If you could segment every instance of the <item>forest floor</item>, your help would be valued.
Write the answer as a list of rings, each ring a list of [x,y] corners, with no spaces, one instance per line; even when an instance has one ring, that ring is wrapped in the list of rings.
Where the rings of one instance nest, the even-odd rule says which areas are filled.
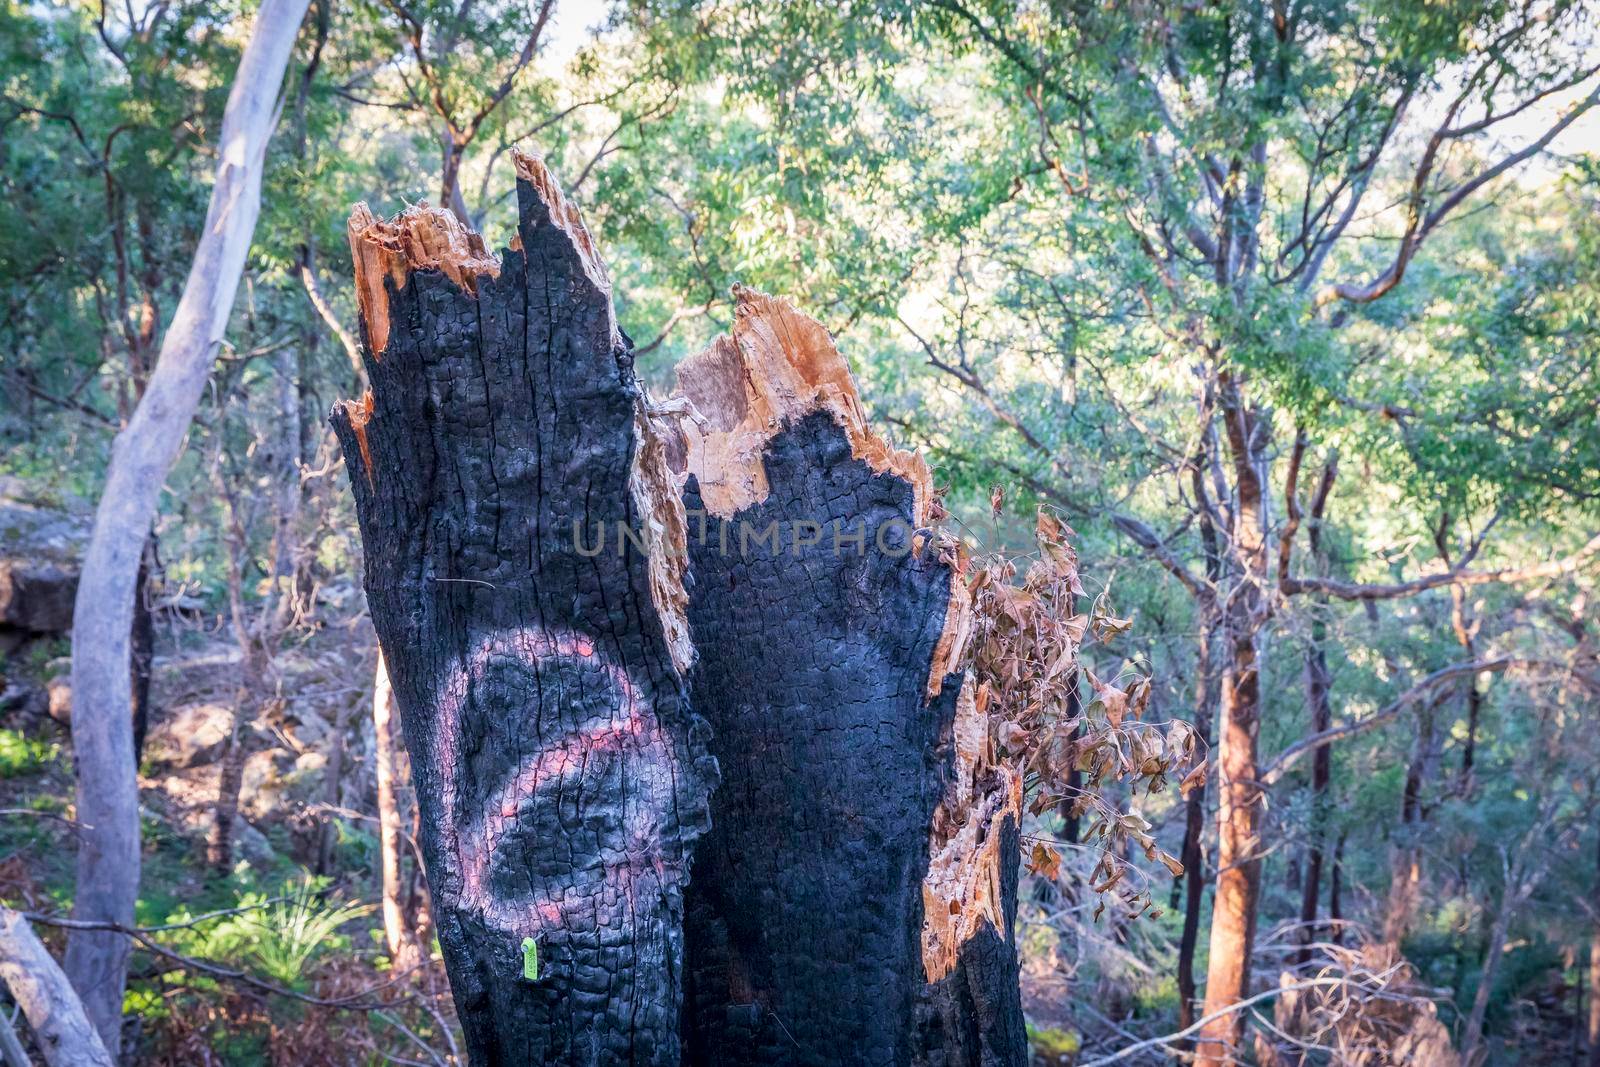
[[[297,996],[272,995],[243,981],[225,980],[141,952],[135,955],[128,998],[130,1041],[139,1064],[340,1065],[383,1061],[383,1055],[444,1056],[451,1046],[442,1026],[450,1011],[440,971],[398,984],[388,972],[381,924],[372,905],[380,896],[379,851],[373,807],[371,681],[375,659],[370,626],[357,617],[312,631],[274,657],[271,698],[243,732],[247,748],[234,862],[226,872],[210,869],[205,855],[239,680],[240,653],[225,628],[179,618],[159,627],[151,693],[152,720],[139,773],[144,846],[137,923],[144,927],[186,922],[215,911],[233,912],[200,924],[160,933],[159,941],[179,953],[248,974]],[[74,877],[71,743],[65,718],[67,663],[59,640],[39,639],[12,650],[0,667],[6,693],[0,707],[0,900],[40,916],[64,916],[70,911]],[[337,1012],[297,997],[333,999],[377,988],[381,1010]],[[41,921],[38,932],[59,955],[64,932]]]
[[[204,858],[240,674],[240,652],[225,626],[190,617],[169,619],[159,628],[151,694],[152,720],[139,775],[145,846],[137,921],[144,926],[186,922],[212,911],[251,910],[160,936],[173,950],[249,973],[302,995],[336,998],[389,983],[380,921],[369,906],[380,897],[370,705],[375,642],[365,616],[335,609],[324,625],[300,635],[274,656],[270,698],[249,726],[235,861],[226,873],[209,869]],[[439,967],[379,1012],[333,1011],[194,973],[139,953],[129,993],[130,1034],[144,1065],[224,1064],[317,1067],[383,1061],[373,1053],[447,1063],[449,1000]],[[0,900],[38,915],[65,916],[71,908],[75,858],[70,817],[74,790],[69,729],[49,712],[65,706],[68,666],[62,640],[45,638],[14,648],[0,666]],[[1018,935],[1023,958],[1023,998],[1036,1064],[1068,1064],[1170,1027],[1175,1002],[1134,995],[1147,984],[1111,977],[1118,951],[1116,923],[1089,924],[1075,950],[1050,918],[1063,909],[1042,903],[1030,878],[1023,886]],[[1571,1051],[1573,989],[1556,981],[1519,999],[1515,1012],[1518,1048],[1539,1048],[1540,1063],[1568,1062]],[[39,932],[59,955],[64,942],[61,929],[39,923]],[[262,905],[285,896],[312,902],[305,908]],[[341,767],[329,776],[336,749]]]

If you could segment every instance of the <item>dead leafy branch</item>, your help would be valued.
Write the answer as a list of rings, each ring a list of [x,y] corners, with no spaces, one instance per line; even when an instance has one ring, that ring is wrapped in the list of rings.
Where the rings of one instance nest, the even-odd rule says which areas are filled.
[[[1016,582],[1018,565],[1001,555],[979,557],[968,568],[974,627],[968,655],[978,684],[977,705],[989,720],[997,751],[1021,766],[1033,816],[1055,809],[1068,818],[1090,820],[1081,842],[1099,853],[1088,883],[1103,898],[1094,911],[1097,919],[1110,896],[1135,915],[1159,916],[1142,873],[1124,858],[1135,844],[1151,862],[1161,862],[1174,877],[1182,873],[1184,865],[1156,845],[1149,822],[1130,805],[1126,812],[1109,797],[1111,783],[1125,783],[1130,797],[1160,792],[1180,773],[1178,788],[1184,795],[1205,781],[1206,764],[1200,737],[1189,723],[1180,720],[1146,721],[1152,680],[1109,648],[1115,638],[1131,629],[1132,620],[1116,617],[1103,591],[1085,614],[1077,609],[1084,595],[1069,526],[1042,508],[1034,526],[1039,555]],[[1053,880],[1060,876],[1060,843],[1029,837],[1028,870]],[[1115,667],[1095,672],[1085,656],[1091,649]]]

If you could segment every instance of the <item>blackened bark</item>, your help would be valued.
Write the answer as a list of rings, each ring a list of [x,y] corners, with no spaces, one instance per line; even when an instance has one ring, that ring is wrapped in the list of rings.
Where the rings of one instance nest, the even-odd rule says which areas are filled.
[[[1184,889],[1184,916],[1181,930],[1176,972],[1179,997],[1179,1030],[1187,1029],[1194,1023],[1198,989],[1194,965],[1202,916],[1203,898],[1206,880],[1205,869],[1204,824],[1206,816],[1206,788],[1203,782],[1192,788],[1185,802],[1185,829],[1180,858],[1185,868],[1181,878]],[[1211,658],[1212,623],[1208,619],[1199,627],[1195,691],[1195,729],[1209,749],[1211,742],[1211,706],[1214,674]],[[1181,1047],[1191,1047],[1194,1042],[1189,1041]]]
[[[774,299],[739,289],[735,332],[680,368],[681,395],[657,410],[641,396],[590,238],[538,162],[519,157],[520,238],[498,263],[445,211],[420,207],[385,225],[360,212],[351,223],[372,392],[333,416],[351,472],[366,551],[368,597],[410,746],[438,932],[474,1064],[1019,1064],[1026,1056],[1014,936],[1022,778],[997,760],[960,653],[971,612],[954,545],[931,528],[938,514],[926,465],[868,430],[847,367],[821,326]],[[538,938],[541,977],[523,978],[523,939]]]
[[[153,661],[154,634],[151,581],[158,565],[156,533],[152,529],[146,541],[136,577],[132,624],[130,628],[130,701],[133,730],[133,751],[135,768],[140,764],[150,721],[150,695]]]
[[[434,917],[473,1064],[678,1063],[683,951],[680,914],[691,844],[705,826],[706,797],[716,774],[686,699],[643,553],[631,549],[586,556],[576,551],[575,525],[638,528],[658,516],[642,515],[631,486],[640,441],[630,345],[615,328],[608,283],[580,222],[535,160],[519,159],[520,233],[497,267],[478,241],[433,209],[416,209],[390,227],[358,216],[352,226],[371,391],[361,405],[344,405],[332,417],[351,472],[366,554],[366,587],[412,753]],[[538,941],[539,978],[524,978],[524,938]]]
[[[698,845],[687,916],[691,1018],[689,1063],[712,1065],[815,1063],[1020,1063],[1023,1043],[1013,940],[1016,864],[1010,864],[1003,938],[990,928],[969,943],[955,972],[930,985],[924,972],[920,941],[930,828],[955,764],[952,731],[960,679],[952,676],[930,703],[923,692],[949,600],[950,568],[912,550],[912,490],[902,479],[876,476],[828,414],[810,415],[772,439],[765,456],[770,496],[726,522],[710,515],[704,544],[691,527],[691,627],[701,654],[691,685],[696,708],[707,717],[724,781],[712,800],[712,828]],[[740,537],[774,525],[780,543],[740,551]],[[865,532],[864,545],[835,544],[834,530]],[[1016,824],[1006,821],[1004,854],[1016,856]],[[704,503],[691,485],[685,504],[692,518]],[[824,532],[819,544],[804,543],[814,520]]]
[[[1322,745],[1314,752],[1311,785],[1311,806],[1305,882],[1302,888],[1299,936],[1303,944],[1294,959],[1296,963],[1307,963],[1310,958],[1310,943],[1314,941],[1324,859],[1328,803],[1327,795],[1331,777],[1331,745]],[[1312,623],[1311,644],[1306,653],[1306,690],[1311,713],[1310,731],[1313,736],[1330,728],[1332,722],[1330,696],[1331,681],[1323,644],[1326,626],[1319,618]]]
[[[929,528],[936,518],[929,475],[921,459],[893,450],[867,427],[846,365],[822,327],[777,299],[739,289],[734,332],[679,368],[680,395],[694,409],[685,445],[692,585],[689,618],[700,660],[691,676],[695,708],[707,717],[724,781],[712,797],[712,827],[697,848],[687,919],[691,1011],[685,1035],[691,1064],[1021,1064],[1026,1054],[1013,929],[1016,907],[1020,778],[988,761],[987,726],[973,703],[972,683],[953,671],[970,607],[947,549]]]
[[[1332,928],[1330,939],[1335,945],[1342,945],[1344,936],[1344,924],[1341,900],[1343,873],[1343,851],[1345,840],[1345,833],[1341,831],[1336,841],[1333,853],[1330,877],[1329,900],[1329,923]]]
[[[1179,999],[1179,1030],[1186,1030],[1195,1022],[1198,988],[1195,977],[1195,963],[1206,882],[1204,828],[1207,811],[1207,788],[1204,779],[1192,788],[1185,801],[1185,829],[1180,858],[1183,864],[1184,908],[1176,970]],[[1216,673],[1212,651],[1214,635],[1220,631],[1220,618],[1212,604],[1201,602],[1196,605],[1199,621],[1196,657],[1194,726],[1209,754],[1213,747],[1213,702],[1215,695]],[[1209,508],[1200,510],[1200,531],[1207,577],[1214,587],[1221,579],[1222,561],[1218,532]],[[1203,443],[1191,470],[1191,481],[1196,500],[1207,501],[1206,479],[1203,473],[1210,444]],[[1177,1048],[1186,1052],[1193,1047],[1192,1037],[1179,1041]],[[1209,433],[1201,441],[1210,441]]]

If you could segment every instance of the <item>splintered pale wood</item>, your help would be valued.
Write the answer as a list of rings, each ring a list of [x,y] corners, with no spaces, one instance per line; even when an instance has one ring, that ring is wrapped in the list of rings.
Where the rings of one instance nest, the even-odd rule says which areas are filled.
[[[114,1062],[86,1015],[82,1004],[60,968],[20,914],[0,906],[0,983],[19,1007],[34,1035],[35,1043],[51,1067],[111,1067]]]
[[[846,364],[824,328],[780,300],[738,289],[734,331],[680,367],[678,395],[653,406],[632,376],[631,344],[615,325],[606,270],[580,217],[539,161],[518,156],[520,230],[499,260],[443,212],[417,207],[388,222],[359,211],[350,225],[372,391],[335,412],[365,543],[369,601],[413,753],[429,879],[446,963],[475,1064],[1021,1064],[1026,1056],[1014,941],[1020,779],[995,762],[961,662],[970,613],[956,545],[935,529],[941,514],[925,464],[871,431]]]

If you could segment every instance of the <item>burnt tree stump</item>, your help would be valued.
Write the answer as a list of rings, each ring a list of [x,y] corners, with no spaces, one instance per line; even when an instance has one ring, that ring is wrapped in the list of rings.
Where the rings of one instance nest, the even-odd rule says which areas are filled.
[[[678,393],[691,407],[682,427],[692,585],[688,619],[700,658],[691,672],[691,701],[709,721],[724,780],[712,796],[712,827],[696,847],[687,924],[691,1013],[684,1037],[694,1064],[1013,1064],[1026,1057],[1013,941],[1021,779],[989,758],[987,727],[957,666],[970,611],[954,544],[934,527],[942,514],[924,461],[889,446],[869,428],[846,363],[823,327],[774,297],[739,289],[733,333],[678,367]]]
[[[366,591],[413,754],[427,874],[445,960],[473,1064],[1022,1064],[1026,1055],[1013,936],[1022,784],[1017,771],[996,761],[962,653],[970,615],[959,547],[936,527],[942,514],[921,458],[892,448],[868,427],[846,364],[822,327],[779,300],[738,289],[734,331],[680,366],[678,393],[656,406],[632,374],[631,343],[615,324],[608,278],[589,234],[540,161],[518,154],[519,234],[497,260],[446,212],[418,206],[385,223],[359,207],[350,224],[371,392],[332,416],[349,467],[366,554]],[[538,942],[539,975],[523,971],[528,939]]]
[[[673,658],[686,648],[681,605],[660,589],[670,552],[582,555],[574,551],[574,523],[661,527],[665,467],[645,425],[627,344],[615,325],[608,281],[580,220],[536,160],[520,158],[518,237],[497,263],[448,213],[419,207],[386,224],[359,208],[350,225],[371,391],[361,403],[342,405],[333,420],[349,465],[364,544],[367,594],[412,753],[425,863],[442,950],[474,1064],[677,1063],[680,1058],[682,902],[691,844],[707,823],[706,800],[716,775]],[[525,978],[523,941],[536,939],[541,973]]]

